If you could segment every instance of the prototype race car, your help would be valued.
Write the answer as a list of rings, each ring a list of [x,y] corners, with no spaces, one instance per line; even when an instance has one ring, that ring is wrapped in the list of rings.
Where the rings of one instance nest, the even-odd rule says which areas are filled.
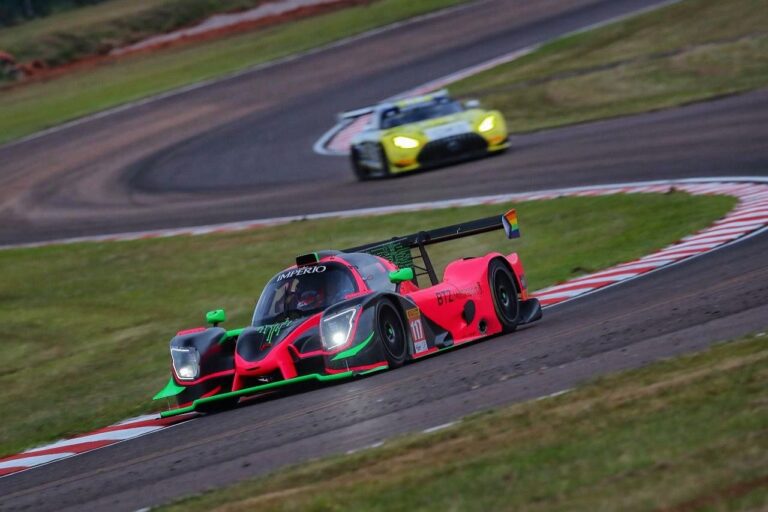
[[[341,115],[348,118],[370,115],[370,119],[364,129],[352,138],[350,151],[352,167],[357,178],[363,180],[432,167],[479,157],[505,150],[509,147],[508,133],[504,118],[499,111],[481,109],[478,101],[469,101],[463,104],[451,98],[445,90],[433,94],[380,104],[375,107]]]
[[[276,274],[265,287],[257,303],[250,326],[228,331],[218,325],[227,319],[222,309],[207,313],[208,328],[201,327],[178,332],[170,341],[171,377],[167,386],[153,398],[175,398],[178,407],[164,412],[163,417],[194,411],[210,412],[235,405],[242,396],[258,394],[298,382],[335,380],[401,366],[406,362],[485,337],[514,331],[519,326],[542,318],[539,300],[529,297],[523,267],[518,255],[494,253],[456,260],[448,264],[440,282],[425,247],[433,244],[503,228],[510,239],[520,236],[514,209],[501,216],[495,216],[339,251],[324,251],[298,256],[296,264]],[[425,287],[419,286],[419,279],[429,281]]]

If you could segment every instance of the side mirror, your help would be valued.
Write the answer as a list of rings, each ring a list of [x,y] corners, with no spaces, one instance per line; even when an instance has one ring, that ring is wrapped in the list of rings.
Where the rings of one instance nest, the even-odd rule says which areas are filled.
[[[481,105],[479,100],[475,99],[469,99],[471,100],[466,100],[464,103],[465,108],[469,109],[473,109],[480,108]]]
[[[219,326],[217,325],[226,321],[226,314],[224,309],[219,309],[217,310],[213,310],[206,313],[206,323],[210,324],[214,327]]]
[[[414,279],[414,273],[413,268],[403,268],[398,270],[390,272],[388,276],[391,283],[396,284],[407,281],[410,281]]]

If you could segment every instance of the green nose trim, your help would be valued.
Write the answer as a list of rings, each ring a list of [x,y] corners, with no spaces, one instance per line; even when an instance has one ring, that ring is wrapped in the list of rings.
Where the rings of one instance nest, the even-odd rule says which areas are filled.
[[[177,395],[183,391],[186,388],[176,384],[172,377],[169,381],[164,388],[153,397],[153,400],[156,400],[164,398],[169,398]]]

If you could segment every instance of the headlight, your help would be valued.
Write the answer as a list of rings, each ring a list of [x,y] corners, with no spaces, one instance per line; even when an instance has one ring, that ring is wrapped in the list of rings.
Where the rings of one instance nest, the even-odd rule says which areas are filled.
[[[483,133],[494,129],[495,125],[495,118],[491,115],[483,119],[478,128],[479,131]]]
[[[416,148],[421,144],[418,140],[410,137],[402,136],[396,136],[393,140],[394,145],[400,148],[405,149],[411,149]]]
[[[200,357],[198,352],[195,348],[191,347],[182,348],[172,347],[171,352],[173,367],[177,377],[181,380],[193,380],[198,377],[200,368]]]
[[[338,312],[322,319],[321,324],[321,337],[323,345],[326,350],[331,350],[345,344],[351,336],[354,324],[354,319],[359,309],[355,307]]]

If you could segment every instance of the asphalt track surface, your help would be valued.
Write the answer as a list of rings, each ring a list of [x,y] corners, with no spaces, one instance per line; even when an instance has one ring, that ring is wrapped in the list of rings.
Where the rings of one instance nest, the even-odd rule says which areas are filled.
[[[0,241],[9,242],[197,224],[560,186],[722,175],[765,175],[768,168],[768,92],[762,91],[672,110],[518,137],[507,155],[372,185],[354,183],[344,160],[313,155],[311,145],[332,123],[333,113],[367,104],[470,64],[654,2],[628,1],[506,1],[489,2],[379,35],[292,62],[96,120],[20,144],[0,148]],[[768,236],[760,235],[733,246],[546,311],[543,321],[520,331],[440,355],[391,372],[244,407],[227,413],[198,419],[144,437],[0,479],[0,510],[133,510],[272,470],[285,464],[365,446],[399,433],[417,431],[456,419],[471,412],[566,389],[593,377],[695,349],[768,327]]]
[[[337,112],[364,106],[452,72],[581,27],[660,2],[646,0],[491,0],[310,56],[97,119],[26,142],[0,148],[0,244],[96,234],[165,228],[495,193],[632,180],[764,172],[768,94],[764,93],[652,115],[594,124],[514,138],[512,151],[499,157],[401,179],[362,184],[355,182],[346,159],[316,155],[311,146],[333,123]]]

